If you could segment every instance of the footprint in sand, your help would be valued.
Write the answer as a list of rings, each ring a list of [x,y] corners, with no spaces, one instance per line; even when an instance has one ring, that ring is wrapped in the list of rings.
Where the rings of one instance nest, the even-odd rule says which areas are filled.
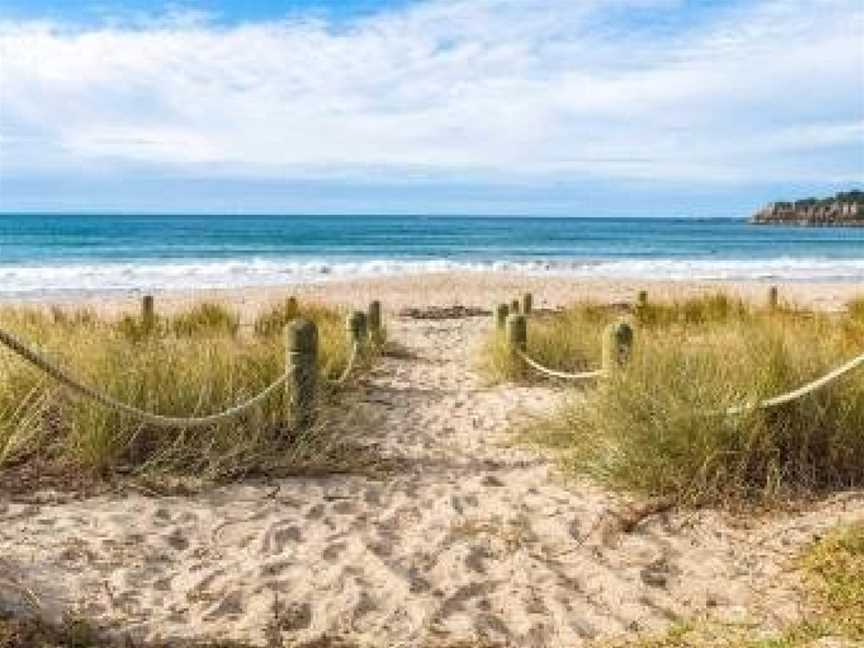
[[[272,526],[265,532],[261,548],[261,552],[266,555],[276,555],[284,553],[287,547],[297,545],[301,540],[301,528],[292,522],[280,522]]]

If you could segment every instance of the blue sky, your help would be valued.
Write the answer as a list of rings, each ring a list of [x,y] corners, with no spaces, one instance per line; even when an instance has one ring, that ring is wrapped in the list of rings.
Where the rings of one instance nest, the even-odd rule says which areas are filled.
[[[737,216],[771,199],[822,194],[864,184],[864,5],[858,0],[739,0],[730,2],[667,0],[271,0],[183,2],[6,0],[0,4],[0,211],[432,213]]]
[[[346,20],[407,6],[412,0],[247,0],[243,1],[203,0],[192,2],[169,2],[161,3],[150,0],[104,0],[96,2],[61,0],[5,0],[0,9],[0,17],[14,20],[45,19],[89,25],[102,22],[121,21],[132,21],[143,16],[155,16],[169,14],[202,13],[215,22],[225,24],[264,20],[283,19],[287,16],[314,15],[337,20]]]

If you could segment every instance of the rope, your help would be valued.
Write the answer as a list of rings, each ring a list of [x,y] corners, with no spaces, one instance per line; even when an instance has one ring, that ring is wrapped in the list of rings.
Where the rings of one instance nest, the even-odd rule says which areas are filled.
[[[174,417],[151,413],[119,401],[75,380],[72,376],[35,350],[27,346],[13,335],[0,328],[0,342],[21,357],[53,378],[81,395],[85,396],[107,407],[136,417],[155,426],[175,428],[192,428],[208,426],[240,415],[265,400],[285,383],[288,377],[287,371],[257,395],[243,403],[216,414],[200,417]]]
[[[864,365],[864,353],[827,374],[795,390],[758,403],[753,403],[732,407],[717,413],[732,416],[741,414],[750,411],[772,408],[796,400],[825,386],[857,368]]]
[[[519,349],[516,350],[520,358],[533,368],[542,374],[555,378],[570,380],[584,380],[595,379],[601,377],[606,374],[603,370],[599,370],[577,373],[568,373],[550,369],[541,365],[529,357],[526,353]]]
[[[360,342],[355,341],[352,348],[352,352],[347,365],[340,377],[333,380],[328,379],[328,383],[334,385],[341,385],[345,383],[349,377],[353,369],[359,354],[360,348]]]

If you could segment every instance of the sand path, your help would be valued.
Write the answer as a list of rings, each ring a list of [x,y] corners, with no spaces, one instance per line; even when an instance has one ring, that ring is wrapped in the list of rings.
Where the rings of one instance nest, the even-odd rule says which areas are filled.
[[[300,478],[232,486],[189,497],[106,496],[55,504],[0,503],[0,566],[37,595],[42,612],[56,616],[71,610],[138,638],[163,639],[214,636],[263,644],[278,633],[287,647],[326,637],[344,637],[361,646],[452,646],[461,641],[518,646],[578,646],[598,637],[663,626],[673,619],[706,612],[743,622],[752,617],[769,626],[796,616],[798,605],[789,559],[801,545],[836,522],[864,517],[864,498],[846,495],[804,514],[778,516],[749,525],[712,512],[653,516],[627,534],[616,530],[623,503],[593,486],[559,480],[552,465],[530,449],[511,446],[509,422],[553,406],[562,394],[559,387],[487,387],[474,372],[472,354],[488,327],[486,318],[439,322],[394,321],[390,334],[411,352],[410,357],[383,359],[361,386],[365,442],[399,460],[404,469],[379,480],[358,476]],[[22,592],[0,585],[0,605],[27,607]]]

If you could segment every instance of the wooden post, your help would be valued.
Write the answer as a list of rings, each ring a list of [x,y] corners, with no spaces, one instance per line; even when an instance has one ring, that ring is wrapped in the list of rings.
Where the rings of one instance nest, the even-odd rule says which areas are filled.
[[[377,300],[375,300],[369,303],[367,319],[370,337],[374,344],[379,344],[383,338],[382,333],[381,302]]]
[[[287,319],[291,319],[296,318],[299,314],[299,304],[297,298],[293,296],[289,296],[285,303],[285,310]]]
[[[286,385],[287,396],[290,407],[288,418],[291,423],[292,431],[299,432],[307,430],[314,424],[316,416],[315,402],[318,376],[318,331],[314,322],[298,318],[291,321],[286,327],[286,370],[288,377]]]
[[[505,331],[507,318],[509,314],[509,305],[501,303],[495,308],[495,318],[496,330],[503,333]]]
[[[777,310],[779,301],[779,294],[777,286],[770,286],[768,293],[768,306],[769,310],[773,311]]]
[[[640,308],[646,308],[648,301],[648,294],[646,290],[640,290],[638,294],[638,298],[637,305]]]
[[[524,368],[524,363],[518,352],[525,352],[527,349],[527,319],[524,315],[518,314],[509,314],[506,320],[506,336],[508,348],[510,352],[513,370],[517,377],[522,375]]]
[[[510,314],[518,314],[520,313],[521,303],[520,305],[520,300],[516,299],[515,299],[511,301],[510,310]]]
[[[152,331],[155,327],[155,316],[154,297],[151,295],[145,295],[142,299],[141,319],[143,327],[146,331]]]
[[[633,328],[626,322],[622,320],[608,326],[604,332],[602,350],[602,368],[608,374],[612,374],[625,366],[631,357],[634,338]]]
[[[530,293],[526,293],[522,295],[521,313],[525,315],[530,315],[533,310],[533,295]]]
[[[365,344],[368,337],[368,322],[366,313],[359,311],[354,311],[347,316],[346,323],[346,330],[352,343],[360,344],[361,346]]]

